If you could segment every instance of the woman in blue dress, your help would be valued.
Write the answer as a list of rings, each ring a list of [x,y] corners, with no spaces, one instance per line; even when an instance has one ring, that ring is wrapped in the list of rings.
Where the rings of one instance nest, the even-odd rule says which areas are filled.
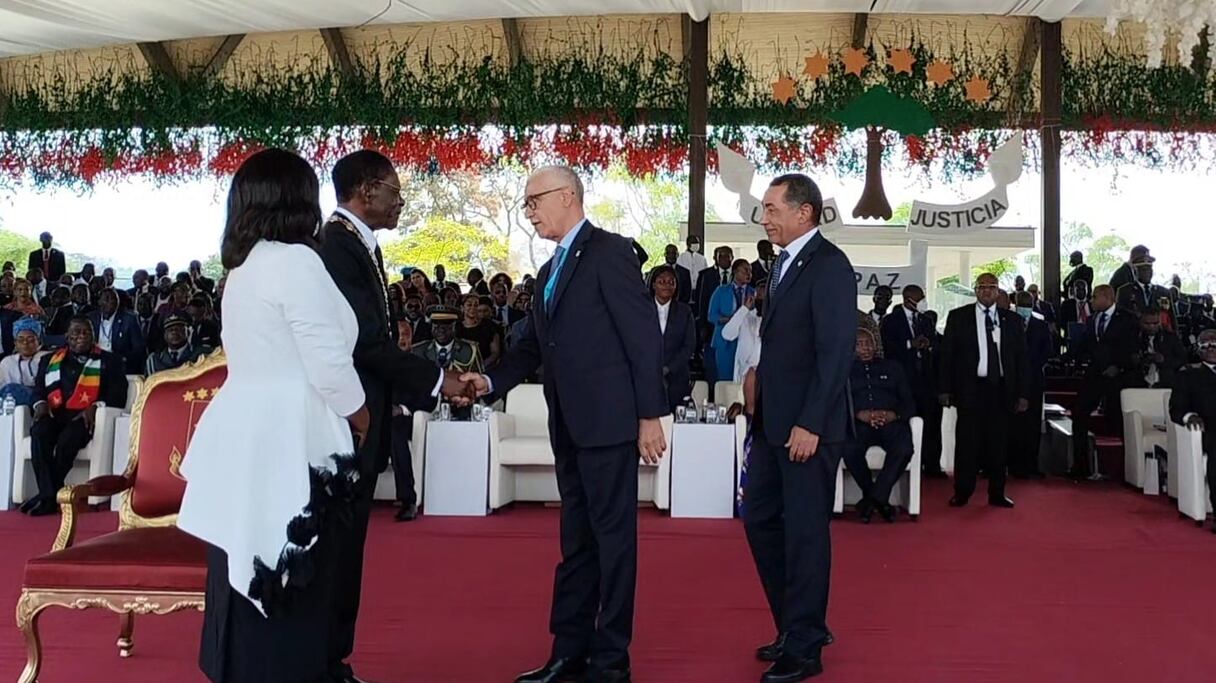
[[[751,265],[746,259],[737,259],[732,266],[732,281],[718,287],[713,294],[709,304],[707,316],[708,320],[714,327],[711,345],[715,352],[714,362],[718,372],[717,377],[722,381],[733,378],[737,341],[727,341],[722,334],[723,328],[747,298],[754,295],[755,291],[750,285],[751,275]]]

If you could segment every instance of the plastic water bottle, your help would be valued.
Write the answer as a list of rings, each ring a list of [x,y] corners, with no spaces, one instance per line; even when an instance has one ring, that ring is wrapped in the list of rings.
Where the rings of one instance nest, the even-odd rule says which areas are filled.
[[[10,416],[15,413],[16,403],[14,398],[10,393],[3,398],[3,415]]]
[[[686,398],[686,421],[689,423],[696,423],[698,420],[698,410],[694,399],[690,396]]]

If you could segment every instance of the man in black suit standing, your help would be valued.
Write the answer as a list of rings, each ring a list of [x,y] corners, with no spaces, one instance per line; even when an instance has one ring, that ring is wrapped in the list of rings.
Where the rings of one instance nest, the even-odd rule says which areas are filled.
[[[1127,311],[1140,313],[1148,310],[1162,307],[1166,310],[1170,309],[1170,295],[1169,290],[1162,286],[1151,283],[1154,275],[1153,263],[1155,259],[1147,254],[1138,258],[1132,263],[1134,280],[1116,288],[1116,302],[1119,307]]]
[[[773,246],[769,240],[761,240],[757,242],[758,259],[751,264],[752,270],[752,282],[759,282],[768,280],[771,268],[775,258]]]
[[[41,249],[33,251],[29,254],[27,270],[40,269],[46,280],[53,283],[57,282],[66,272],[65,258],[63,252],[53,247],[53,237],[49,232],[45,232],[40,235]]]
[[[942,406],[957,406],[955,480],[951,507],[964,507],[974,492],[979,469],[983,467],[988,475],[988,501],[994,507],[1012,508],[1014,504],[1005,494],[1006,464],[1011,420],[1028,408],[1029,383],[1025,334],[1016,315],[996,305],[999,289],[996,275],[985,273],[978,277],[975,286],[977,303],[956,308],[948,316],[942,346],[939,382],[939,396]]]
[[[340,587],[334,597],[333,622],[330,640],[330,673],[333,681],[358,682],[346,661],[352,652],[361,591],[363,554],[375,482],[388,465],[391,442],[391,407],[394,389],[422,403],[442,393],[448,397],[461,395],[467,389],[452,372],[445,373],[425,360],[399,348],[395,337],[397,327],[389,312],[387,285],[382,256],[373,231],[396,228],[403,202],[398,176],[389,159],[374,151],[360,150],[339,160],[331,173],[339,206],[324,226],[320,254],[327,270],[354,311],[360,327],[353,358],[366,395],[366,404],[371,416],[367,439],[358,446],[360,481],[351,528],[340,537],[342,561],[333,584]]]
[[[678,264],[679,252],[675,244],[668,244],[665,248],[665,264],[673,269],[677,287],[675,294],[675,300],[685,304],[689,304],[693,293],[692,276],[688,269]],[[651,271],[650,279],[652,286],[658,270],[664,266],[659,266]]]
[[[506,330],[516,322],[524,317],[524,312],[512,307],[508,302],[510,288],[506,282],[500,281],[492,284],[492,306],[493,320]]]
[[[1169,410],[1172,421],[1186,426],[1190,429],[1202,431],[1202,449],[1208,455],[1206,476],[1211,503],[1216,508],[1216,330],[1206,330],[1198,336],[1197,351],[1201,362],[1186,368],[1179,373],[1171,394]],[[1216,520],[1211,529],[1216,534]]]
[[[946,477],[940,463],[941,449],[941,428],[942,408],[937,398],[937,378],[934,372],[933,354],[937,335],[929,318],[921,312],[925,298],[923,290],[919,285],[910,284],[902,289],[902,306],[884,317],[880,325],[881,347],[886,357],[900,363],[911,388],[916,405],[916,414],[924,421],[922,435],[922,466],[926,476],[938,478]]]
[[[1094,272],[1091,266],[1084,263],[1083,255],[1081,251],[1073,251],[1070,255],[1069,263],[1072,269],[1065,277],[1061,286],[1061,290],[1066,293],[1074,291],[1073,288],[1075,282],[1082,281],[1086,282],[1086,292],[1092,291],[1093,286]]]
[[[826,621],[831,563],[829,524],[837,466],[847,444],[849,418],[846,386],[854,355],[856,284],[852,267],[845,254],[818,231],[824,201],[817,185],[804,174],[787,174],[774,179],[764,196],[762,223],[770,240],[783,249],[771,271],[760,335],[763,349],[757,369],[753,437],[746,489],[745,532],[778,634],[776,641],[757,650],[757,658],[776,661],[762,677],[763,683],[794,683],[823,672],[820,653],[828,638]]]
[[[1133,264],[1145,258],[1150,256],[1148,247],[1144,245],[1136,245],[1130,249],[1128,261],[1124,262],[1112,275],[1109,282],[1110,286],[1117,292],[1124,285],[1136,281]]]
[[[661,333],[663,337],[663,372],[669,407],[673,411],[690,395],[691,381],[689,364],[695,348],[696,332],[691,307],[675,299],[677,289],[676,270],[678,266],[662,265],[655,268],[651,275],[651,287],[658,313]]]
[[[585,219],[583,183],[570,168],[553,166],[534,171],[525,188],[525,215],[541,236],[559,244],[552,258],[539,271],[532,314],[525,318],[520,338],[488,375],[465,374],[481,394],[505,395],[543,365],[545,396],[548,404],[550,436],[561,500],[561,560],[556,570],[550,629],[554,637],[550,659],[542,668],[519,675],[516,683],[554,683],[576,679],[590,683],[619,683],[631,681],[628,648],[632,635],[637,566],[637,485],[639,452],[648,463],[657,462],[667,448],[659,418],[669,413],[662,379],[662,340],[655,302],[638,276],[638,262],[628,239],[600,230]]]
[[[1069,474],[1071,478],[1078,480],[1091,477],[1088,436],[1092,413],[1104,400],[1106,405],[1105,415],[1112,424],[1121,420],[1119,405],[1119,375],[1132,367],[1132,360],[1136,353],[1139,328],[1137,316],[1115,305],[1115,294],[1111,285],[1100,285],[1094,289],[1092,305],[1093,313],[1077,354],[1078,360],[1087,362],[1087,369],[1072,411],[1073,449],[1074,462]]]

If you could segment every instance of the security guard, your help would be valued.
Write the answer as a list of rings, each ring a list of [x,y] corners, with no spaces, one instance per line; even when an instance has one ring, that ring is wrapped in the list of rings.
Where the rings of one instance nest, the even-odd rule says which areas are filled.
[[[482,362],[477,345],[471,342],[455,337],[455,327],[459,317],[459,311],[454,307],[437,305],[427,308],[427,320],[430,324],[433,338],[426,342],[414,346],[412,352],[433,362],[440,368],[450,368],[457,371],[479,373],[483,371]]]

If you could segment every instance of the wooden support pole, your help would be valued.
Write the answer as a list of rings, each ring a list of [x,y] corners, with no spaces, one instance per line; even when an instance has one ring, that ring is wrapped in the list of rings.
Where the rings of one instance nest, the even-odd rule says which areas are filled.
[[[689,174],[688,235],[699,237],[704,245],[705,239],[705,225],[707,154],[708,86],[708,53],[709,17],[701,21],[695,22],[689,21],[689,46],[688,57],[689,81]]]
[[[245,34],[233,34],[225,37],[223,41],[202,71],[202,75],[204,79],[209,79],[215,77],[224,67],[234,52],[244,39]]]
[[[138,47],[148,65],[156,72],[176,83],[181,82],[181,77],[174,64],[168,54],[163,42],[140,42]]]
[[[354,64],[344,39],[339,28],[325,28],[319,30],[331,59],[331,63],[337,66],[344,77],[350,77],[354,72]]]
[[[1016,127],[1021,120],[1022,110],[1031,91],[1031,82],[1030,75],[1040,51],[1040,42],[1039,38],[1041,20],[1033,17],[1026,19],[1021,48],[1015,72],[1015,78],[1025,74],[1026,80],[1013,89],[1007,104],[1007,120],[1010,125]]]
[[[857,13],[854,17],[851,46],[856,49],[864,49],[866,34],[868,26],[868,13]]]
[[[516,18],[505,18],[501,20],[504,33],[508,56],[508,63],[510,67],[514,67],[520,63],[522,55],[522,45],[521,36]]]
[[[1041,68],[1040,72],[1042,177],[1041,182],[1042,293],[1047,301],[1060,301],[1061,238],[1061,173],[1062,73],[1063,62],[1062,53],[1061,24],[1041,22]]]

